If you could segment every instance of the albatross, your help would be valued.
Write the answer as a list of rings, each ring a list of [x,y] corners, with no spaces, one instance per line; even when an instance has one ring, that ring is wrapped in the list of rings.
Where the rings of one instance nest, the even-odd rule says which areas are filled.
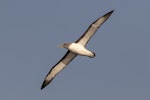
[[[77,55],[86,56],[90,57],[91,58],[95,57],[95,53],[87,49],[86,50],[86,46],[88,42],[98,29],[106,20],[110,17],[114,10],[113,10],[109,12],[101,17],[100,17],[89,26],[89,27],[81,37],[76,41],[72,43],[71,42],[67,43],[64,43],[58,46],[61,48],[66,48],[68,51],[67,52],[62,59],[55,64],[50,70],[48,74],[47,74],[41,87],[41,89],[45,88],[54,78],[57,74],[65,68]]]

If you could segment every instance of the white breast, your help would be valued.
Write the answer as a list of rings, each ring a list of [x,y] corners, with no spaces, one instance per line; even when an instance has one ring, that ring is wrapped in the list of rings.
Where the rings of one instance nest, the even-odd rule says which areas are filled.
[[[72,43],[68,48],[70,51],[75,53],[79,55],[88,56],[93,56],[93,53],[85,48],[85,47],[80,44],[76,43]]]

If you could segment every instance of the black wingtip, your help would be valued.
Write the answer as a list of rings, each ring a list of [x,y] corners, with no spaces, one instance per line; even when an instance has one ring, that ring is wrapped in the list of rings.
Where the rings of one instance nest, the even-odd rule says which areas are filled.
[[[114,9],[111,11],[109,12],[114,12]]]
[[[49,83],[49,82],[45,80],[42,85],[41,88],[41,90],[45,88]]]
[[[103,16],[110,16],[114,11],[114,9],[112,10]]]
[[[113,13],[115,10],[114,9],[110,12]]]
[[[107,13],[113,13],[114,11],[114,9],[109,12]]]

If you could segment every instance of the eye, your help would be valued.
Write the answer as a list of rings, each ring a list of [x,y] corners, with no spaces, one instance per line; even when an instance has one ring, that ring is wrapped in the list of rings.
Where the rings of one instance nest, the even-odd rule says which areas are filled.
[[[65,47],[66,46],[69,44],[65,43]]]

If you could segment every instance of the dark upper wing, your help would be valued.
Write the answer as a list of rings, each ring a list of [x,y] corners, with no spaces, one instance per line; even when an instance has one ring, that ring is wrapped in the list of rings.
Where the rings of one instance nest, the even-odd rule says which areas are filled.
[[[113,10],[108,13],[99,18],[89,26],[89,27],[86,31],[76,42],[77,43],[79,43],[84,46],[87,44],[90,39],[98,29],[110,16],[113,12],[115,10]]]
[[[74,59],[77,55],[69,51],[68,51],[62,59],[54,66],[53,66],[45,78],[45,79],[41,87],[41,89],[42,89],[48,85],[59,72],[64,68],[65,68],[65,66],[69,64],[69,61],[70,63],[73,59],[73,57]]]

